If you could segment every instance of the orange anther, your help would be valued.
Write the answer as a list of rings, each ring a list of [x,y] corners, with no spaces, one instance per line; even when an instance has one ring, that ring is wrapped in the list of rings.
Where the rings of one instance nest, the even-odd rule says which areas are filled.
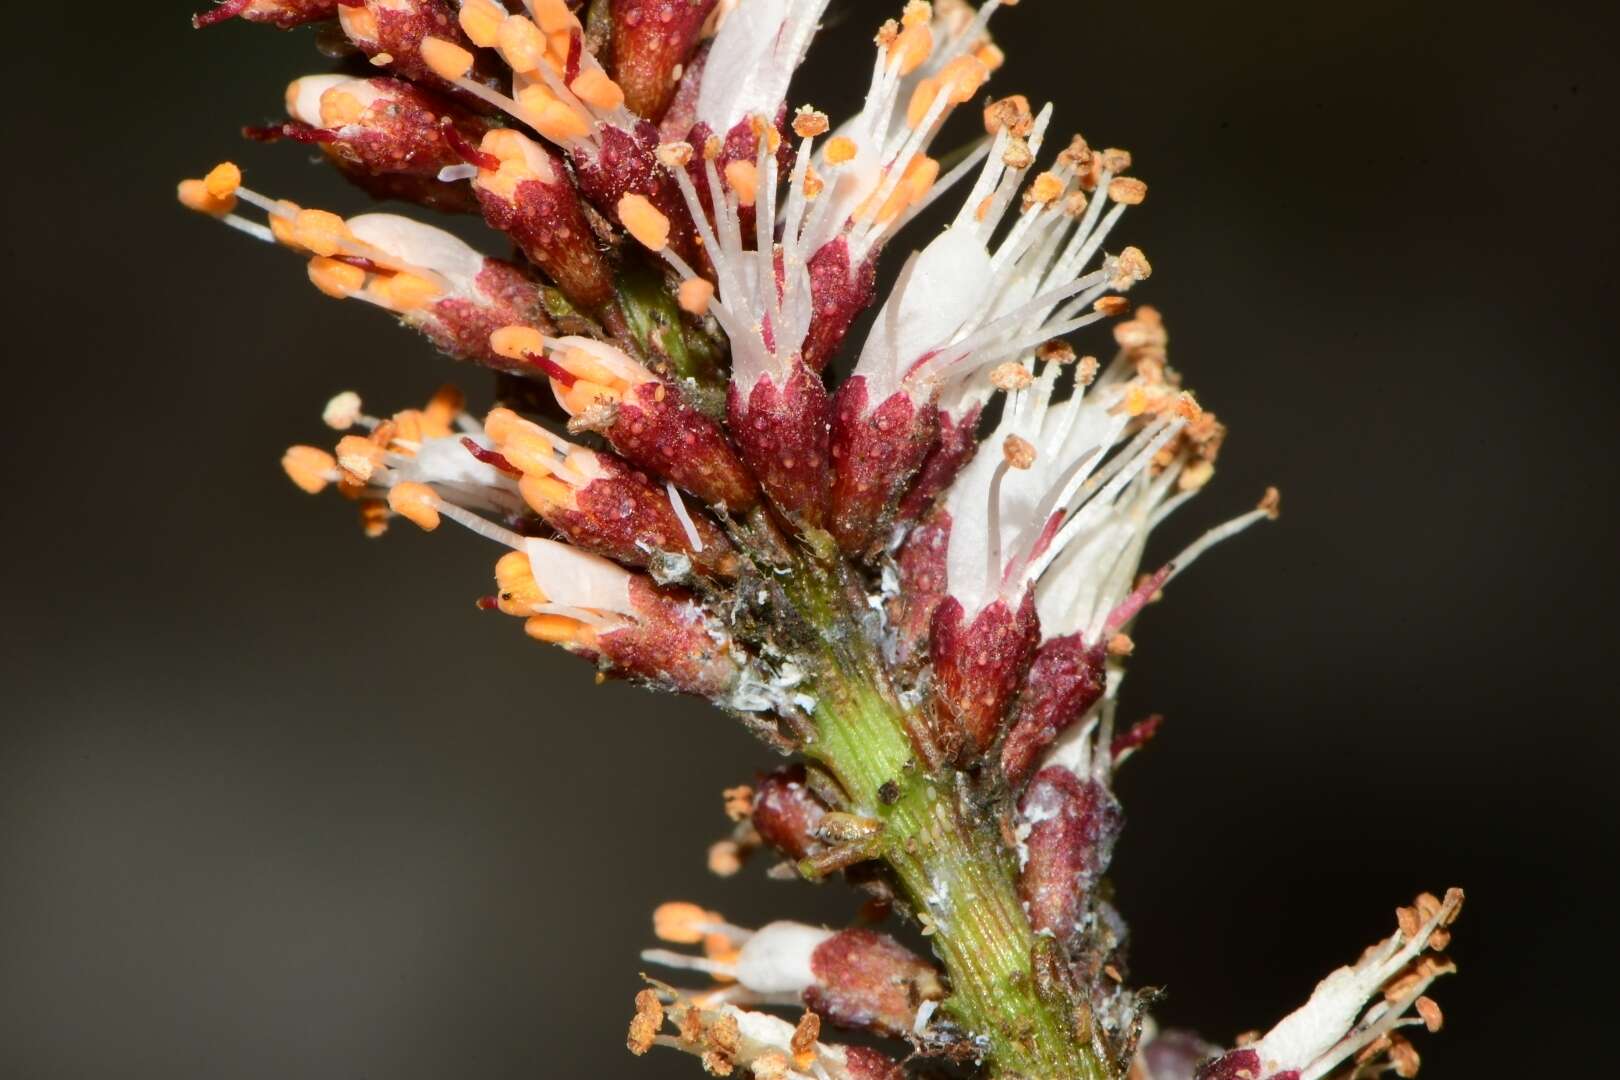
[[[557,101],[555,94],[541,82],[535,81],[517,89],[514,96],[526,116],[536,119],[542,115],[547,107]]]
[[[308,263],[308,274],[311,282],[325,295],[338,299],[348,299],[365,286],[366,273],[358,267],[326,257],[317,256]]]
[[[281,461],[284,471],[294,484],[307,493],[318,494],[331,482],[331,478],[338,465],[332,454],[311,446],[293,446],[285,453]]]
[[[572,510],[579,507],[572,487],[553,476],[534,474],[526,474],[519,482],[520,493],[531,508],[542,514],[555,507]]]
[[[497,33],[496,48],[515,72],[524,73],[537,71],[547,52],[548,44],[545,36],[531,20],[521,15],[510,15],[501,24]]]
[[[528,555],[513,550],[499,559],[495,568],[495,576],[502,610],[509,614],[529,614],[533,605],[546,603],[548,598],[535,581]],[[506,610],[508,604],[516,610]]]
[[[177,197],[181,204],[193,211],[217,217],[221,217],[234,211],[238,202],[234,196],[219,199],[210,194],[204,180],[189,179],[181,182],[177,189]]]
[[[525,622],[525,633],[531,638],[544,643],[592,649],[597,643],[596,633],[582,622],[560,615],[541,615],[528,618]]]
[[[234,163],[226,161],[218,165],[208,173],[203,182],[210,196],[218,200],[231,199],[240,187],[242,179],[241,171]]]
[[[535,0],[532,6],[535,16],[541,28],[547,32],[570,31],[579,26],[579,22],[567,5],[564,0]]]
[[[429,533],[439,527],[441,520],[438,508],[439,497],[433,489],[425,484],[414,482],[397,484],[390,489],[388,499],[390,509]]]
[[[683,281],[678,288],[677,297],[679,305],[682,309],[690,314],[701,317],[707,313],[711,302],[715,294],[715,288],[710,282],[700,277],[693,277]]]
[[[544,354],[544,336],[537,330],[528,326],[514,325],[495,330],[490,339],[490,346],[496,354],[509,359],[523,360],[533,356],[540,356]],[[496,413],[492,411],[491,419],[493,422]]]
[[[1139,179],[1128,177],[1117,177],[1110,182],[1108,188],[1108,197],[1116,203],[1127,205],[1138,205],[1144,201],[1148,186]]]
[[[378,44],[380,36],[377,17],[369,8],[362,5],[353,6],[339,5],[337,9],[340,25],[346,36],[358,44],[370,46]]]
[[[455,82],[467,76],[472,67],[474,59],[472,53],[451,41],[441,38],[429,36],[422,39],[420,50],[423,60],[434,73],[449,82]]]
[[[320,117],[322,125],[328,128],[338,128],[359,122],[365,112],[365,108],[358,97],[339,86],[334,86],[323,93],[319,101]]]
[[[659,939],[670,943],[691,945],[701,943],[708,934],[712,925],[722,923],[723,919],[718,913],[706,910],[691,902],[666,902],[654,910],[654,932]]]
[[[582,379],[575,382],[572,386],[564,387],[559,380],[552,379],[552,387],[559,403],[570,416],[578,416],[597,406],[614,405],[622,399],[622,393],[619,389]]]
[[[547,32],[548,50],[545,59],[556,74],[563,75],[572,51],[573,37],[571,30]]]
[[[572,106],[554,98],[542,106],[538,112],[531,111],[527,101],[523,102],[526,112],[526,118],[534,129],[551,142],[563,145],[579,140],[590,134],[593,125],[591,119]]]
[[[1030,201],[1046,207],[1056,201],[1062,194],[1065,186],[1063,181],[1052,172],[1042,172],[1030,186],[1028,193]]]
[[[844,136],[836,136],[827,142],[824,151],[825,160],[830,165],[838,165],[846,163],[856,157],[858,149],[854,141]]]
[[[459,15],[459,25],[472,43],[482,48],[495,46],[500,26],[509,13],[494,0],[463,0]]]
[[[799,138],[807,138],[816,137],[826,133],[830,127],[829,119],[826,114],[808,107],[802,107],[796,113],[792,123],[792,129]]]
[[[572,91],[585,103],[601,110],[610,111],[618,108],[624,104],[624,95],[622,89],[600,69],[592,68],[581,72],[571,85]]]
[[[728,185],[736,195],[741,206],[750,207],[755,204],[759,179],[756,165],[752,161],[742,160],[735,160],[725,165],[724,174]]]
[[[948,95],[952,104],[962,104],[972,99],[989,78],[989,70],[986,64],[976,56],[959,56],[950,62],[940,73],[941,86]]]
[[[927,22],[923,21],[907,27],[898,37],[890,49],[890,64],[898,64],[900,75],[909,75],[922,65],[932,53],[933,45],[933,33]]]
[[[275,239],[284,246],[296,249],[301,246],[297,239],[295,226],[297,215],[301,209],[298,205],[287,200],[281,200],[276,205],[276,211],[269,215],[268,224]]]
[[[623,196],[619,201],[617,209],[620,220],[627,231],[651,251],[661,251],[667,246],[671,227],[669,219],[652,205],[646,197],[632,192]]]
[[[317,255],[329,257],[339,253],[352,238],[344,218],[327,211],[307,209],[297,211],[292,222],[291,237],[295,243]]]
[[[929,77],[919,81],[907,106],[907,126],[914,129],[919,127],[926,118],[941,90],[941,85],[938,77]]]
[[[371,287],[372,294],[392,310],[402,313],[417,310],[436,300],[444,292],[437,284],[426,278],[410,273],[400,272],[386,278],[378,278]]]
[[[386,451],[370,438],[358,435],[349,435],[340,440],[337,447],[337,464],[350,479],[361,484],[367,483],[375,473],[376,469],[386,462]]]

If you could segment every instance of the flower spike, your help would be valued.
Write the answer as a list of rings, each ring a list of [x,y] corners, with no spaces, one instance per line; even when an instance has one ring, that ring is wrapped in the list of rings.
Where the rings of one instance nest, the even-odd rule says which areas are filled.
[[[1418,1069],[1407,1029],[1444,1023],[1431,996],[1461,892],[1399,909],[1396,934],[1324,981],[1300,1011],[1229,1050],[1153,1023],[1154,991],[1131,988],[1127,926],[1106,876],[1125,821],[1115,773],[1160,733],[1162,718],[1119,711],[1137,623],[1210,548],[1280,513],[1276,490],[1161,563],[1147,561],[1151,536],[1212,481],[1227,429],[1184,388],[1160,313],[1131,299],[1155,268],[1121,230],[1149,193],[1128,151],[1057,136],[1054,107],[990,85],[1005,63],[988,24],[1011,0],[889,0],[854,114],[835,117],[789,98],[829,0],[225,0],[196,23],[238,19],[287,27],[329,17],[371,68],[302,77],[286,89],[287,121],[246,135],[313,146],[363,193],[459,214],[452,232],[387,212],[340,215],[254,192],[231,162],[179,185],[181,204],[251,237],[298,252],[318,290],[384,308],[453,356],[494,370],[496,407],[471,415],[455,390],[389,415],[344,391],[320,412],[333,439],[287,450],[282,468],[302,492],[335,491],[356,504],[367,536],[403,520],[431,533],[456,525],[496,545],[493,591],[476,602],[614,676],[706,699],[791,760],[724,795],[729,831],[706,850],[709,870],[729,879],[759,850],[776,852],[771,879],[842,880],[868,895],[857,922],[842,930],[777,919],[746,929],[695,903],[660,906],[646,962],[711,978],[690,991],[647,980],[626,1036],[632,1054],[668,1046],[696,1056],[708,1075],[766,1080],[900,1080],[907,1075],[1154,1080],[1348,1080]],[[893,285],[879,289],[880,262],[916,217],[946,197],[957,201],[946,228],[892,259]],[[948,120],[965,105],[984,128],[948,153],[938,145]],[[829,1041],[835,1026],[900,1045],[896,1054]],[[867,307],[876,315],[847,367],[831,363]],[[881,922],[910,920],[934,955],[911,952]],[[508,262],[461,238],[461,228],[489,227]]]

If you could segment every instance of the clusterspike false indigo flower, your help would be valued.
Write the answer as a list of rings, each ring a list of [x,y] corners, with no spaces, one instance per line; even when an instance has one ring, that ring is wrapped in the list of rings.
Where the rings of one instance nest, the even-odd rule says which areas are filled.
[[[643,953],[646,962],[713,981],[690,989],[651,980],[638,996],[627,1045],[637,1055],[661,1045],[696,1054],[709,1074],[775,1080],[893,1080],[936,1061],[991,1077],[1169,1080],[1307,1080],[1414,1074],[1419,1058],[1400,1030],[1442,1023],[1428,986],[1453,967],[1441,956],[1463,898],[1457,889],[1398,910],[1396,934],[1328,977],[1300,1010],[1230,1050],[1153,1024],[1150,995],[1129,990],[1125,924],[1104,881],[1125,820],[1113,776],[1160,729],[1161,717],[1119,724],[1119,692],[1137,618],[1209,547],[1279,512],[1276,490],[1163,565],[1144,562],[1150,533],[1210,482],[1226,429],[1182,387],[1161,315],[1124,297],[1152,273],[1144,252],[1112,239],[1147,192],[1126,151],[1053,138],[1054,108],[983,92],[1004,61],[987,28],[1004,1],[912,0],[879,29],[865,103],[842,124],[788,96],[828,0],[226,0],[194,22],[333,23],[370,72],[298,77],[285,91],[287,120],[248,135],[314,146],[364,193],[482,219],[516,255],[498,259],[439,228],[396,213],[340,215],[254,192],[230,162],[179,186],[184,205],[301,256],[320,292],[386,309],[452,357],[498,372],[500,405],[474,416],[451,388],[420,407],[372,417],[355,392],[337,394],[322,412],[336,446],[294,446],[282,462],[297,487],[352,499],[370,537],[399,517],[429,532],[448,521],[494,543],[495,591],[478,606],[522,619],[529,636],[587,658],[601,673],[709,699],[795,762],[724,793],[733,831],[709,850],[710,869],[728,877],[760,850],[775,853],[774,877],[843,878],[922,931],[931,959],[868,925],[834,929],[777,921],[750,931],[688,902],[658,907],[653,932],[672,946]],[[897,283],[880,297],[877,263],[914,217],[945,197],[959,206],[945,229],[897,264]],[[956,154],[935,154],[948,120],[970,102],[984,132]],[[877,309],[842,381],[826,376],[858,314]],[[1112,358],[1084,355],[1064,338],[1111,321]],[[891,1039],[895,1053],[825,1041],[834,1027]]]

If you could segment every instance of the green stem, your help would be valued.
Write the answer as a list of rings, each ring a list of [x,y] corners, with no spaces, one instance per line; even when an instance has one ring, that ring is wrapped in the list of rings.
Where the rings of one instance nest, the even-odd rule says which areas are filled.
[[[794,591],[802,614],[822,630],[826,660],[816,679],[815,740],[807,752],[837,778],[851,800],[849,810],[883,822],[882,856],[919,916],[950,979],[952,993],[943,1010],[981,1044],[990,1077],[1078,1080],[1109,1080],[1111,1070],[1091,1043],[1089,1016],[1060,989],[1038,978],[1034,958],[1039,944],[1018,896],[1015,858],[993,817],[963,790],[960,775],[947,769],[929,776],[919,768],[907,733],[906,712],[888,693],[876,658],[863,648],[848,613],[840,612],[832,576],[803,565],[795,577],[815,583]]]

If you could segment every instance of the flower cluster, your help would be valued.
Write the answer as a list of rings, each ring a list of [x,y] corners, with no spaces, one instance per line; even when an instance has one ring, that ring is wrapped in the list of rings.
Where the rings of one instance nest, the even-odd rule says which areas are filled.
[[[1416,1055],[1394,1029],[1440,1019],[1426,990],[1461,894],[1402,910],[1399,930],[1264,1037],[1224,1053],[1189,1036],[1154,1031],[1145,996],[1126,989],[1125,926],[1102,885],[1123,819],[1112,776],[1160,724],[1117,722],[1118,694],[1136,618],[1210,546],[1279,512],[1276,490],[1163,565],[1144,564],[1149,533],[1210,481],[1226,429],[1183,388],[1160,314],[1125,298],[1152,270],[1143,251],[1111,240],[1147,190],[1126,151],[1053,136],[1053,108],[985,92],[1004,61],[988,30],[1001,1],[913,0],[878,30],[865,104],[842,124],[788,96],[828,0],[228,0],[194,20],[199,27],[235,18],[285,27],[333,22],[349,56],[343,73],[299,77],[286,89],[287,120],[246,134],[315,147],[367,195],[482,218],[513,254],[499,259],[415,217],[376,212],[345,216],[253,191],[229,162],[179,186],[184,205],[300,256],[321,293],[383,307],[453,357],[498,372],[498,404],[474,416],[451,388],[417,408],[374,417],[347,391],[323,410],[335,447],[294,446],[282,463],[300,489],[349,497],[373,537],[398,517],[430,532],[450,520],[502,548],[485,608],[522,619],[527,635],[587,658],[601,673],[710,699],[798,762],[726,793],[734,831],[710,850],[710,868],[729,876],[755,851],[775,851],[781,872],[817,880],[840,874],[924,929],[938,962],[865,925],[836,931],[781,921],[748,931],[690,903],[659,908],[656,935],[699,952],[649,951],[646,961],[714,980],[700,989],[653,983],[638,997],[629,1048],[680,1047],[720,1076],[857,1078],[902,1076],[901,1059],[821,1040],[824,1026],[867,1031],[993,1075],[1295,1080],[1415,1069]],[[943,196],[960,205],[948,225],[900,263],[895,285],[880,297],[877,263],[902,230]],[[877,309],[846,378],[828,376],[858,315]],[[1107,321],[1112,352],[1086,356],[1064,338]],[[976,134],[959,150],[937,147],[959,111]]]

